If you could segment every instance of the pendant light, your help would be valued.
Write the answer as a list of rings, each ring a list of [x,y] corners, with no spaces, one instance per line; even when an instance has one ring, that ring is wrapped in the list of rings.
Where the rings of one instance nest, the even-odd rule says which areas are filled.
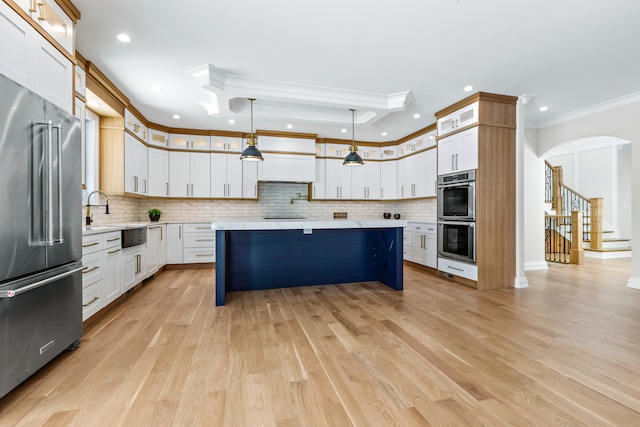
[[[357,147],[355,143],[355,109],[349,109],[352,113],[352,141],[350,145],[349,150],[350,151],[344,160],[343,165],[350,166],[358,166],[363,165],[363,161],[361,157],[357,152]]]
[[[257,137],[253,131],[253,104],[254,98],[247,98],[250,102],[251,122],[251,131],[247,138],[246,147],[241,154],[240,159],[244,161],[264,161],[263,157],[261,153],[257,147]]]

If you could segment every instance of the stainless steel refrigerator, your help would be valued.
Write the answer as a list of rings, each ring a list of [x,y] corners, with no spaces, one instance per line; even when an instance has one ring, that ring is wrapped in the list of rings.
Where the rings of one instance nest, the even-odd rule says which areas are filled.
[[[82,335],[81,220],[81,144],[80,121],[74,116],[0,74],[0,398],[67,348],[76,348]]]

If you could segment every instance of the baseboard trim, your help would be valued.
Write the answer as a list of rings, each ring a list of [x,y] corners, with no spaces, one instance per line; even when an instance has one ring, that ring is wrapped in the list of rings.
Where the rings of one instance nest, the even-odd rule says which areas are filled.
[[[529,287],[528,278],[527,280],[526,276],[522,276],[520,277],[516,277],[514,281],[514,287],[520,289],[524,289]]]
[[[640,278],[632,277],[630,277],[628,281],[627,287],[630,288],[635,289],[639,289],[640,291]]]
[[[548,265],[546,261],[537,261],[533,262],[525,262],[525,271],[540,270],[546,270],[548,269]]]

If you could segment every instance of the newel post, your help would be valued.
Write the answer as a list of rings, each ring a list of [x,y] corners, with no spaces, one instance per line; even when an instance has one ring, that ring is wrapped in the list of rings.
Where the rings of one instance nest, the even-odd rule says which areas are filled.
[[[583,265],[584,263],[583,234],[583,211],[572,211],[571,216],[571,239],[570,260],[570,264]]]
[[[590,201],[591,228],[590,233],[590,248],[594,250],[601,250],[603,242],[603,198],[591,198]]]
[[[563,181],[563,171],[561,166],[552,166],[553,174],[553,201],[552,205],[556,215],[563,215],[562,202],[562,193],[561,189]]]

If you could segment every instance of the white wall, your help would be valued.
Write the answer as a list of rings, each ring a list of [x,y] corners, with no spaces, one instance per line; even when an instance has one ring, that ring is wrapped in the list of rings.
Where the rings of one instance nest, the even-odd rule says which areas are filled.
[[[547,269],[547,264],[545,258],[545,232],[544,227],[545,205],[545,166],[544,159],[537,156],[538,139],[538,133],[536,129],[526,129],[524,135],[525,140],[524,149],[524,191],[525,195],[524,202],[524,254],[525,270]]]
[[[553,122],[538,130],[538,157],[544,157],[549,150],[568,141],[598,136],[611,136],[631,141],[631,163],[632,177],[631,182],[632,242],[640,242],[640,127],[638,125],[638,117],[640,117],[640,95],[636,94],[571,116]],[[640,289],[640,256],[632,256],[632,271],[628,286]]]
[[[615,232],[614,237],[631,238],[630,190],[631,172],[630,168],[631,154],[629,141],[613,137],[594,137],[574,141],[564,144],[549,151],[546,159],[555,166],[562,166],[564,182],[569,187],[588,198],[597,197],[603,198],[603,214],[606,230]]]

